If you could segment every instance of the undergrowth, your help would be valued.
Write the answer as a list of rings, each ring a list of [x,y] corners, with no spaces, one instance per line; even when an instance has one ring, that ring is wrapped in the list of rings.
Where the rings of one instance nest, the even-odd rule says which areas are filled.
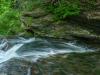
[[[80,8],[79,4],[80,4],[79,0],[59,0],[53,4],[49,2],[49,3],[44,4],[44,7],[47,11],[48,12],[53,14],[55,19],[60,20],[60,19],[64,19],[69,16],[79,15],[80,13]]]
[[[19,20],[20,16],[20,12],[17,10],[13,8],[13,4],[14,0],[0,0],[0,35],[6,35],[11,34],[9,35],[15,34],[21,30],[20,25],[21,27],[20,18]]]

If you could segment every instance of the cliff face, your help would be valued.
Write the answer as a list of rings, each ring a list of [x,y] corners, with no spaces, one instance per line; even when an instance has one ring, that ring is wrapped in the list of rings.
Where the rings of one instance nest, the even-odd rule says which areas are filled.
[[[84,39],[90,41],[92,41],[92,43],[96,43],[100,41],[100,34],[99,36],[100,30],[99,31],[100,25],[100,8],[99,4],[100,6],[100,1],[97,0],[94,4],[92,3],[94,5],[93,8],[88,8],[84,7],[88,4],[89,4],[89,1],[79,1],[81,2],[81,6],[83,7],[81,10],[81,11],[80,15],[76,16],[70,16],[63,20],[55,21],[53,17],[54,15],[50,13],[49,13],[39,6],[37,7],[33,7],[35,8],[31,11],[27,11],[23,12],[22,17],[22,19],[21,19],[24,25],[25,30],[26,30],[31,33],[35,36],[50,37],[57,38],[70,39],[74,39],[79,38]],[[95,40],[94,42],[91,40]]]

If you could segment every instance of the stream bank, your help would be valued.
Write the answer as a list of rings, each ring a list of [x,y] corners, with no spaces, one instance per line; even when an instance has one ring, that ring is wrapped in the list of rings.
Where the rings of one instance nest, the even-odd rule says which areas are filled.
[[[66,39],[70,40],[79,39],[83,40],[85,43],[90,44],[93,46],[99,47],[100,46],[96,46],[100,44],[100,33],[99,35],[100,29],[99,29],[100,27],[100,12],[99,8],[100,10],[99,4],[100,2],[97,0],[95,0],[97,1],[92,3],[92,1],[89,2],[89,0],[85,1],[80,1],[81,5],[80,3],[81,7],[80,14],[75,16],[67,16],[66,18],[59,20],[55,20],[54,18],[55,14],[53,14],[46,11],[49,9],[44,9],[45,7],[43,9],[43,4],[46,4],[47,2],[47,6],[49,6],[48,3],[49,2],[53,0],[48,0],[49,1],[42,0],[44,1],[40,1],[40,3],[39,5],[38,3],[39,1],[36,1],[37,4],[36,5],[34,1],[32,2],[34,2],[32,6],[30,7],[33,7],[32,10],[28,11],[30,10],[22,11],[22,13],[21,20],[23,29],[26,31],[25,35],[28,31],[28,34],[31,34],[36,37],[47,37],[59,39]],[[54,0],[55,1],[57,0]]]

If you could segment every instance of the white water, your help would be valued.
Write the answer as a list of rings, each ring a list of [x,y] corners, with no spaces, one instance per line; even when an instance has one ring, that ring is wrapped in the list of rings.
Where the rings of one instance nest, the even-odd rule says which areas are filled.
[[[31,75],[31,68],[30,66],[27,70],[27,75]]]
[[[67,49],[68,48],[64,49],[57,49],[52,47],[50,48],[51,47],[45,48],[43,48],[43,52],[41,47],[39,51],[35,50],[35,49],[31,51],[26,49],[27,51],[28,52],[24,52],[20,54],[19,55],[16,51],[20,50],[20,48],[26,44],[29,45],[26,43],[30,43],[36,41],[35,38],[26,39],[22,38],[18,38],[20,39],[14,42],[17,42],[17,44],[16,44],[6,51],[1,50],[5,47],[6,47],[7,43],[8,42],[4,42],[0,44],[0,50],[1,48],[0,53],[0,63],[6,62],[7,61],[11,59],[11,58],[15,58],[15,57],[19,58],[23,58],[27,60],[35,62],[40,58],[44,58],[52,55],[66,53],[78,52],[79,53],[87,52],[91,52],[94,50],[84,48],[80,46],[75,45],[72,43],[65,43],[65,47],[66,46],[76,49],[75,50]],[[31,69],[27,70],[30,71],[30,70]],[[28,73],[27,75],[29,75]]]
[[[16,53],[17,49],[18,51],[20,47],[21,48],[25,43],[29,43],[35,40],[34,38],[30,38],[32,39],[22,40],[21,39],[20,44],[17,44],[12,47],[5,52],[1,50],[0,53],[0,63],[4,62],[10,59],[18,56]],[[5,41],[4,43],[0,45],[1,49],[3,47],[5,47]]]

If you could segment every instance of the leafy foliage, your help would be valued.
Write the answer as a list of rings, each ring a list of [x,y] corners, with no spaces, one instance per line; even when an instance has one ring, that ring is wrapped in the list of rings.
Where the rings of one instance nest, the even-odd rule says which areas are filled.
[[[69,16],[78,15],[79,15],[80,11],[79,2],[80,4],[79,0],[57,0],[59,1],[54,4],[50,3],[46,4],[45,8],[47,9],[45,10],[49,10],[47,11],[55,15],[56,19],[64,19]]]
[[[20,15],[19,11],[18,11],[14,9],[13,10],[12,3],[13,2],[16,0],[0,0],[0,35],[4,35],[18,33],[16,32],[20,30],[20,23],[19,19]]]

